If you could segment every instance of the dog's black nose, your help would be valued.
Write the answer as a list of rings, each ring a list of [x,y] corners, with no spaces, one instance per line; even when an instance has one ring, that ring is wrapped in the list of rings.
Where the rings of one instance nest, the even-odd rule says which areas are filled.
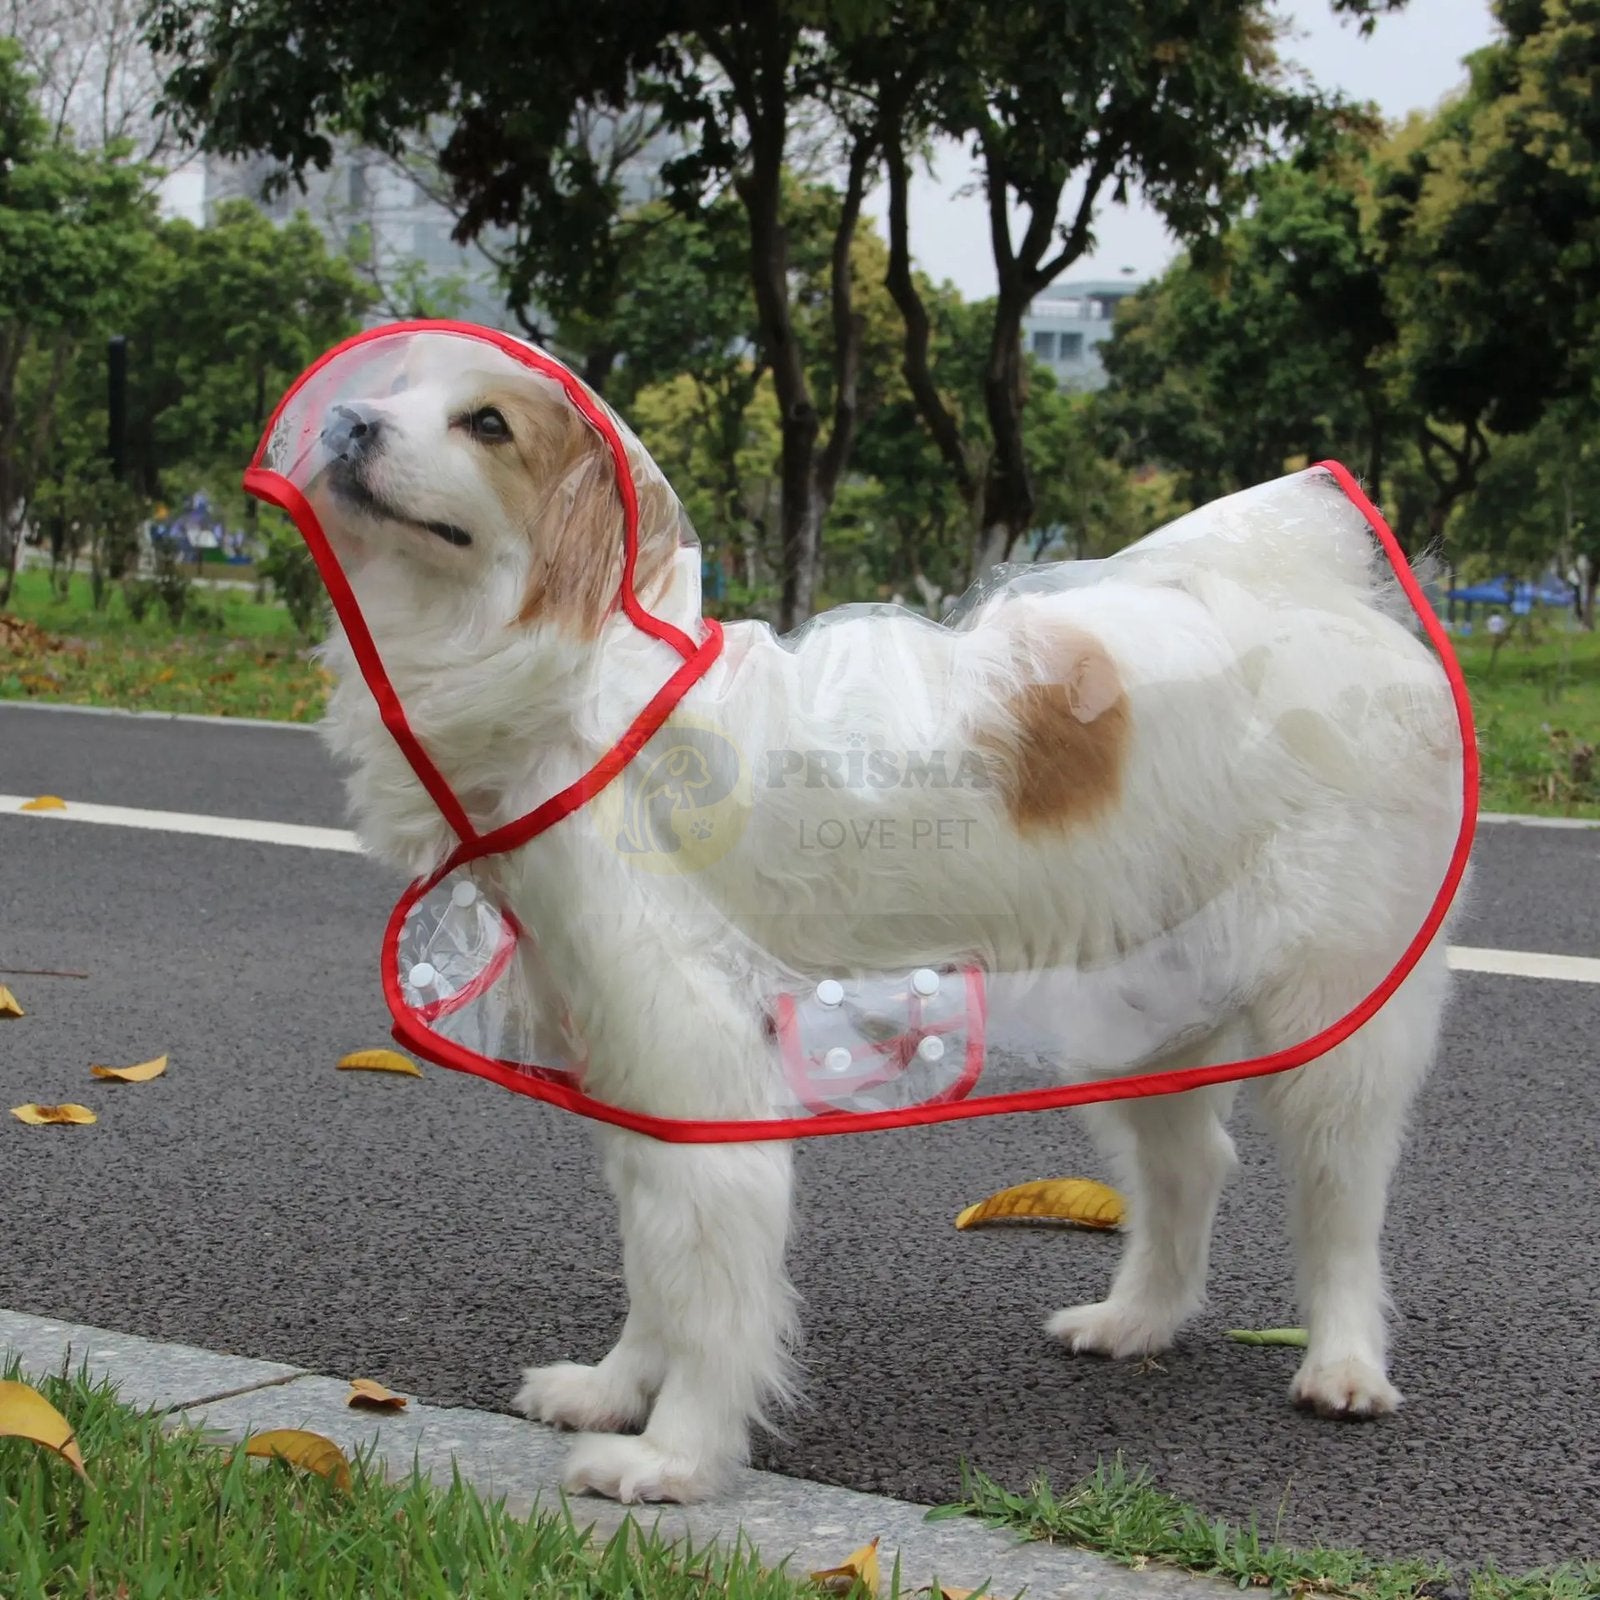
[[[341,404],[333,406],[321,434],[322,443],[333,457],[350,463],[372,454],[376,447],[382,430],[382,421],[377,415],[358,406]]]

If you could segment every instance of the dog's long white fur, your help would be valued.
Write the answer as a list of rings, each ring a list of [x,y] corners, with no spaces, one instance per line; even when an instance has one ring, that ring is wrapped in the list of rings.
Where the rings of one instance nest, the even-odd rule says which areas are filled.
[[[669,1116],[762,1115],[766,1102],[762,1039],[738,976],[751,942],[801,971],[978,955],[996,969],[1093,966],[1159,937],[1180,903],[1248,980],[1248,1002],[1163,1066],[1263,1052],[1298,1041],[1344,1012],[1382,978],[1437,890],[1455,833],[1461,776],[1442,676],[1372,581],[1367,536],[1329,483],[1219,524],[1218,536],[1161,543],[1104,582],[995,601],[968,630],[944,631],[902,616],[852,616],[817,627],[791,648],[756,626],[729,627],[727,651],[684,708],[735,733],[747,752],[840,749],[848,738],[898,750],[941,748],[1008,727],[1031,664],[1018,638],[1087,641],[1113,662],[1129,720],[1114,797],[1047,825],[1020,827],[997,791],[761,787],[741,846],[691,878],[645,880],[579,816],[551,831],[525,859],[503,864],[503,886],[574,999],[599,1097]],[[390,503],[472,528],[472,549],[445,548],[412,526],[331,527],[414,729],[480,825],[508,821],[589,768],[663,679],[666,651],[617,614],[590,638],[553,619],[518,622],[534,529],[447,426],[482,375],[449,374],[388,405],[383,464]],[[678,1146],[602,1129],[606,1176],[620,1204],[629,1305],[619,1343],[599,1364],[530,1368],[516,1402],[530,1416],[577,1430],[568,1483],[626,1500],[713,1495],[745,1456],[751,1426],[791,1395],[795,1301],[782,1264],[790,1212],[791,1154],[784,1145]],[[1374,1415],[1400,1403],[1388,1375],[1379,1235],[1408,1110],[1433,1055],[1446,984],[1442,938],[1379,1017],[1329,1057],[1255,1089],[1293,1183],[1293,1228],[1309,1342],[1293,1398],[1330,1415]],[[1055,1314],[1048,1329],[1073,1351],[1130,1357],[1164,1349],[1203,1299],[1211,1221],[1232,1164],[1232,1086],[1095,1108],[1087,1119],[1128,1199],[1127,1246],[1106,1299]],[[339,679],[325,729],[345,761],[359,829],[370,847],[412,872],[431,868],[455,841],[384,730],[341,634],[327,650]],[[892,852],[870,866],[784,848],[809,819],[881,816],[889,803],[906,819],[960,807],[970,848],[941,855],[936,874]],[[696,599],[667,576],[654,601],[693,627]]]

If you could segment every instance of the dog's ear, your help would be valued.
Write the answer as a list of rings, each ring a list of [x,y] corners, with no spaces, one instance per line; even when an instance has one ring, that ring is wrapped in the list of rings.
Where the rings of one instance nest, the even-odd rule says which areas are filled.
[[[596,636],[619,595],[624,543],[624,512],[611,461],[598,435],[571,408],[564,408],[561,446],[548,470],[548,486],[531,528],[532,557],[518,622],[525,624],[553,624],[583,639]]]
[[[532,531],[533,551],[528,581],[517,620],[524,624],[552,623],[578,638],[594,639],[620,601],[625,547],[625,512],[614,458],[606,441],[575,411],[568,408],[566,436],[551,473],[550,487]],[[676,502],[661,481],[631,463],[639,508],[638,547],[634,578],[635,590],[642,592],[670,560],[676,541]]]

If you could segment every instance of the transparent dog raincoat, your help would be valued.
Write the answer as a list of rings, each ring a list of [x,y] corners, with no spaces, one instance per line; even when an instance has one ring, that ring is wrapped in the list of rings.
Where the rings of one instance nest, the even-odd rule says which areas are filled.
[[[807,1137],[1181,1090],[1303,1066],[1371,1020],[1438,936],[1466,864],[1476,813],[1476,754],[1466,693],[1446,636],[1388,529],[1344,467],[1328,462],[1203,507],[1109,559],[997,568],[938,623],[894,605],[838,607],[781,640],[761,623],[722,627],[699,614],[700,549],[677,501],[638,440],[572,373],[534,346],[471,325],[421,322],[374,329],[334,349],[292,386],[270,423],[245,485],[289,513],[309,545],[383,722],[460,844],[397,903],[382,948],[382,979],[400,1043],[434,1062],[659,1139],[706,1141]],[[340,532],[353,507],[447,571],[472,511],[428,500],[438,486],[371,467],[389,433],[445,395],[469,396],[448,428],[470,428],[474,382],[495,393],[509,377],[543,395],[588,444],[538,509],[532,545],[605,577],[604,620],[576,665],[582,757],[528,754],[542,788],[514,793],[517,815],[478,815],[414,727],[360,600],[369,550]],[[1361,981],[1295,984],[1323,963]],[[667,1072],[637,1070],[655,1050],[675,1063]]]

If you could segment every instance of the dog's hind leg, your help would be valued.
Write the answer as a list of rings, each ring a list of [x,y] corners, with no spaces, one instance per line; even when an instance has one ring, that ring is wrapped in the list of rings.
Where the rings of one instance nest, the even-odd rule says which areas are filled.
[[[1386,1376],[1386,1301],[1379,1247],[1388,1187],[1399,1157],[1407,1113],[1432,1060],[1447,986],[1444,946],[1441,940],[1380,1012],[1346,1043],[1303,1068],[1260,1082],[1259,1103],[1276,1138],[1293,1190],[1291,1221],[1297,1250],[1300,1300],[1308,1332],[1308,1351],[1291,1385],[1292,1400],[1325,1416],[1357,1417],[1390,1412],[1402,1399]],[[1303,981],[1268,998],[1255,1013],[1267,1049],[1308,1037],[1353,1002],[1367,985],[1353,980],[1335,993],[1326,975],[1308,973]]]
[[[619,1198],[631,1305],[623,1345],[631,1371],[648,1350],[659,1388],[642,1435],[589,1432],[575,1441],[565,1478],[569,1489],[594,1491],[624,1501],[658,1500],[693,1501],[715,1493],[747,1456],[750,1428],[789,1392],[788,1352],[795,1308],[783,1261],[789,1219],[792,1157],[785,1144],[673,1145],[623,1133],[607,1133],[607,1172]]]
[[[1145,1355],[1167,1348],[1184,1320],[1203,1304],[1213,1218],[1223,1188],[1236,1162],[1225,1124],[1234,1086],[1223,1085],[1182,1094],[1110,1103],[1085,1109],[1086,1126],[1109,1161],[1127,1204],[1125,1249],[1107,1299],[1057,1312],[1047,1323],[1047,1331],[1075,1352],[1121,1357]]]

